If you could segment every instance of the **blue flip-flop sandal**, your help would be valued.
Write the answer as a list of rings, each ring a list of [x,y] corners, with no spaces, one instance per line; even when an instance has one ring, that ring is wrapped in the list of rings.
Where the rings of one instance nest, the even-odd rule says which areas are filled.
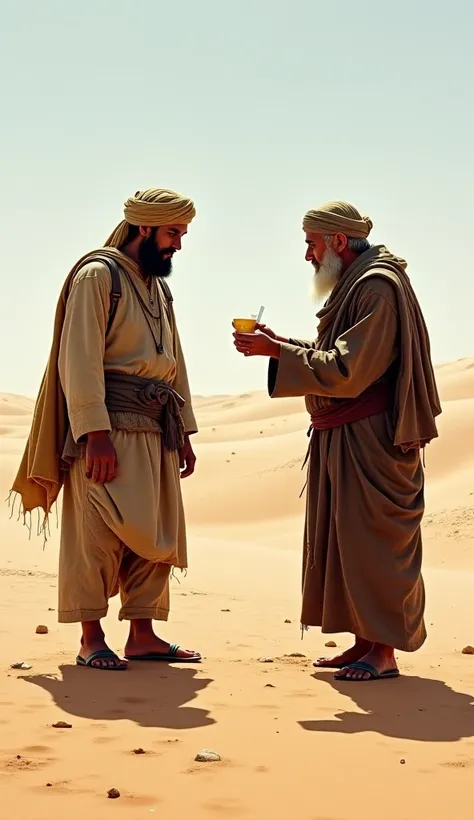
[[[346,682],[367,682],[375,680],[389,679],[398,678],[400,675],[399,669],[395,668],[382,673],[381,673],[372,665],[364,661],[355,662],[346,665],[347,670],[357,670],[369,673],[370,677],[368,678],[355,678],[341,677],[337,676],[335,679]]]
[[[78,655],[76,659],[76,665],[82,667],[87,667],[98,670],[105,671],[125,671],[127,668],[116,654],[110,650],[104,650],[99,650],[92,653],[85,659]],[[115,666],[101,665],[94,665],[94,661],[98,660],[112,660],[115,662]]]
[[[166,662],[171,663],[200,663],[202,659],[201,655],[197,653],[189,657],[178,657],[177,654],[180,648],[178,644],[171,644],[167,653],[149,653],[141,655],[125,655],[125,658],[130,661]]]

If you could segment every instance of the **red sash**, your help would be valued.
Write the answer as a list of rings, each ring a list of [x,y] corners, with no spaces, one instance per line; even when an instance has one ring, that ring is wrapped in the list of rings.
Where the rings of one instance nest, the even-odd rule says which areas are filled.
[[[361,420],[385,411],[389,409],[393,401],[393,392],[387,382],[379,382],[368,388],[356,398],[336,400],[328,406],[312,413],[311,422],[313,430],[328,430]]]

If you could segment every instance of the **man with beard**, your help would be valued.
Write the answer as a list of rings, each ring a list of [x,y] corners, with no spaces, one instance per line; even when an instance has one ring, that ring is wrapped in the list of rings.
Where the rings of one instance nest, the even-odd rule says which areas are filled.
[[[425,596],[421,572],[422,550],[420,527],[424,510],[424,476],[420,453],[437,434],[435,418],[441,411],[430,355],[428,334],[417,299],[405,271],[406,263],[382,246],[371,246],[367,239],[373,223],[346,202],[330,202],[305,214],[303,222],[307,245],[306,260],[313,264],[315,294],[319,299],[328,297],[319,315],[318,334],[315,342],[283,338],[261,325],[257,334],[234,334],[236,348],[245,355],[269,356],[269,392],[272,397],[304,396],[311,419],[304,547],[302,626],[320,626],[325,633],[351,632],[356,638],[353,646],[335,657],[320,659],[315,666],[337,669],[336,677],[348,681],[365,681],[399,676],[394,650],[413,652],[425,642],[424,608]]]
[[[120,591],[122,607],[118,618],[131,622],[125,657],[130,660],[199,662],[200,654],[171,645],[155,635],[151,620],[167,620],[169,609],[169,580],[171,567],[187,567],[185,522],[179,481],[194,472],[195,457],[189,436],[197,431],[186,370],[170,292],[165,280],[195,212],[193,201],[165,188],[138,192],[125,203],[124,219],[101,249],[87,254],[74,266],[65,283],[57,307],[52,349],[36,406],[31,433],[13,491],[20,494],[24,513],[43,508],[45,529],[50,509],[64,484],[59,571],[59,623],[82,623],[81,647],[76,661],[80,666],[109,671],[124,671],[128,664],[108,648],[100,621],[107,614],[109,599]]]

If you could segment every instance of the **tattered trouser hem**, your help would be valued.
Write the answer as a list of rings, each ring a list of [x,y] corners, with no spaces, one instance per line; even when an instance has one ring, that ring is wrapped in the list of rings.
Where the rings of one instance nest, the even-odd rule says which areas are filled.
[[[118,616],[120,621],[143,620],[148,620],[167,621],[169,617],[169,611],[168,609],[153,607],[155,608],[146,608],[136,609],[127,607],[121,609]]]
[[[84,609],[64,611],[60,610],[58,613],[58,622],[65,624],[98,621],[102,619],[107,615],[108,607],[103,608],[98,610],[94,609]]]

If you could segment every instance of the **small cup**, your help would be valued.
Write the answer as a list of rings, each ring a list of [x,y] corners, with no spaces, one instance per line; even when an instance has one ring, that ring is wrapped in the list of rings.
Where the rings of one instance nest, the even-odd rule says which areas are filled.
[[[239,318],[237,319],[233,319],[232,324],[235,330],[239,333],[254,333],[256,326],[256,319],[248,318]]]

